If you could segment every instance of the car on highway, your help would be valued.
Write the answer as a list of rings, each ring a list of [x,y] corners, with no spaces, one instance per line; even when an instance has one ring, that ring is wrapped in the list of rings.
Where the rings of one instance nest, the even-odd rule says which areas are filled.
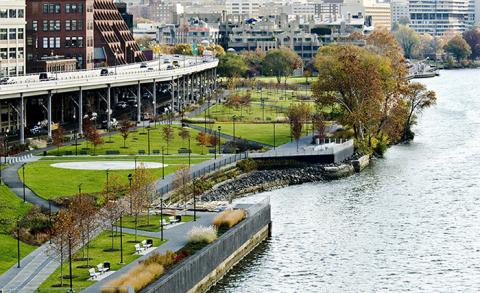
[[[100,76],[107,76],[111,74],[112,74],[114,73],[109,70],[110,69],[104,68],[102,68],[100,71]]]
[[[167,70],[173,70],[174,68],[174,66],[172,65],[168,65],[167,68]]]
[[[140,68],[147,68],[148,66],[146,62],[142,62],[140,65]]]
[[[165,64],[169,64],[172,62],[168,59],[166,59],[162,62]]]
[[[123,101],[118,102],[115,106],[116,106],[116,108],[122,109],[126,109],[128,105],[127,102]]]
[[[4,78],[0,78],[0,85],[13,84],[16,82],[12,79],[8,77],[2,77]]]
[[[39,80],[42,81],[47,81],[56,80],[56,78],[54,74],[49,72],[43,72],[39,74]]]

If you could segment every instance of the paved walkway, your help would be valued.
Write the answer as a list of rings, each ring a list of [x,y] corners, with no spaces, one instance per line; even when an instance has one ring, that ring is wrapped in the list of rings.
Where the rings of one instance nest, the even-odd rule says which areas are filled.
[[[146,255],[139,258],[133,262],[125,266],[110,276],[94,284],[82,292],[100,292],[101,287],[110,281],[124,274],[134,266],[141,260],[146,258],[154,252],[164,253],[168,250],[173,251],[177,251],[186,245],[187,243],[188,232],[195,226],[207,226],[211,225],[216,213],[210,213],[202,212],[197,214],[199,217],[196,222],[186,222],[170,229],[164,230],[164,239],[168,239],[168,242],[155,249],[155,250]],[[160,232],[155,232],[141,231],[137,230],[137,234],[146,237],[155,237],[160,238]],[[123,231],[127,233],[135,233],[134,229],[130,229],[124,228]]]
[[[14,163],[6,168],[2,170],[2,177],[3,181],[17,196],[23,200],[23,183],[20,178],[18,173],[20,169],[24,163],[30,163],[39,160],[39,157],[32,156],[24,161]],[[25,201],[29,202],[47,209],[49,208],[49,201],[42,198],[37,195],[31,190],[27,187],[25,187]],[[54,205],[52,203],[52,211],[56,211],[59,209]],[[27,179],[27,186],[28,184],[28,177]]]

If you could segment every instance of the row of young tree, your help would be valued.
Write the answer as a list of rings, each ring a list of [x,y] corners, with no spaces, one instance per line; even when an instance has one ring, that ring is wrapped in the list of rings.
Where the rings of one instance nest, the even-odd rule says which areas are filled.
[[[480,30],[476,27],[466,31],[462,34],[455,32],[447,32],[443,37],[435,37],[429,34],[419,34],[409,27],[405,25],[400,25],[396,31],[394,31],[394,35],[403,50],[405,58],[411,58],[422,59],[427,57],[433,60],[436,60],[438,56],[442,57],[446,53],[450,54],[458,63],[466,59],[474,61],[480,56]]]
[[[286,47],[282,47],[277,49],[272,49],[266,52],[258,49],[255,51],[245,51],[238,53],[227,53],[219,58],[218,73],[221,76],[229,78],[231,80],[241,77],[251,77],[263,75],[275,77],[279,84],[283,79],[286,83],[286,79],[291,76],[294,70],[302,67],[302,60],[294,51]]]
[[[436,96],[434,92],[426,89],[423,84],[407,81],[407,70],[402,50],[393,35],[386,31],[375,31],[366,38],[366,46],[362,47],[350,45],[335,45],[323,46],[316,55],[315,65],[318,72],[318,77],[312,87],[313,94],[316,99],[317,108],[322,110],[325,106],[338,108],[340,112],[340,122],[352,129],[358,147],[367,152],[374,150],[381,155],[388,144],[394,143],[413,138],[412,126],[415,122],[417,115],[424,109],[436,103]]]
[[[110,227],[111,231],[111,247],[105,250],[110,251],[115,251],[115,241],[117,230],[116,226],[121,216],[129,215],[134,217],[135,229],[135,241],[137,241],[137,229],[139,216],[145,213],[148,221],[155,193],[154,177],[149,170],[140,165],[133,171],[130,185],[126,185],[118,176],[110,176],[109,180],[105,183],[100,197],[96,198],[90,195],[82,193],[80,189],[78,194],[72,197],[67,207],[58,211],[54,219],[51,235],[52,243],[51,248],[53,255],[58,256],[60,263],[60,286],[63,286],[64,275],[64,262],[80,247],[82,256],[71,261],[84,261],[85,263],[82,267],[88,268],[92,267],[90,263],[89,251],[91,239],[105,228]]]

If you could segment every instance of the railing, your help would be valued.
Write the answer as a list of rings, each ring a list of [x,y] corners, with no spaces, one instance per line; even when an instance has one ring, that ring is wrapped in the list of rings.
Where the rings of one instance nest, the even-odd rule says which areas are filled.
[[[249,157],[254,158],[265,158],[280,157],[303,156],[328,155],[331,155],[342,151],[348,148],[353,148],[353,140],[341,139],[325,139],[318,145],[310,146],[306,148],[301,146],[298,150],[294,149],[290,149],[286,150],[281,149],[271,150],[267,152],[263,153],[253,153],[249,154]]]

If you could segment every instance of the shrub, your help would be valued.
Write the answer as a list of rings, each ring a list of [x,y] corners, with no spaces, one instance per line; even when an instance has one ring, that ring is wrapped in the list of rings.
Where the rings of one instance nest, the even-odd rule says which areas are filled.
[[[207,244],[212,242],[217,239],[217,230],[215,227],[211,226],[206,227],[202,226],[196,226],[198,227],[193,227],[192,229],[188,234],[188,242],[191,243],[205,243]]]
[[[162,274],[164,273],[164,267],[161,265],[156,263],[152,263],[147,265],[143,264],[139,264],[134,267],[128,271],[128,273],[122,276],[107,283],[105,287],[102,288],[102,293],[113,292],[126,292],[126,286],[131,286],[135,292],[140,290],[144,288]]]
[[[140,261],[141,264],[148,265],[156,263],[157,264],[161,265],[165,268],[169,268],[171,266],[176,263],[176,259],[177,257],[176,253],[173,252],[169,250],[164,254],[161,254],[157,252],[153,254],[149,257],[144,260]]]
[[[244,209],[239,209],[235,210],[228,210],[224,211],[215,217],[213,221],[213,225],[219,229],[228,228],[230,228],[234,226],[241,221],[246,217],[246,213]]]
[[[255,161],[253,159],[249,158],[237,162],[237,167],[244,172],[249,172],[257,169],[257,165]]]

